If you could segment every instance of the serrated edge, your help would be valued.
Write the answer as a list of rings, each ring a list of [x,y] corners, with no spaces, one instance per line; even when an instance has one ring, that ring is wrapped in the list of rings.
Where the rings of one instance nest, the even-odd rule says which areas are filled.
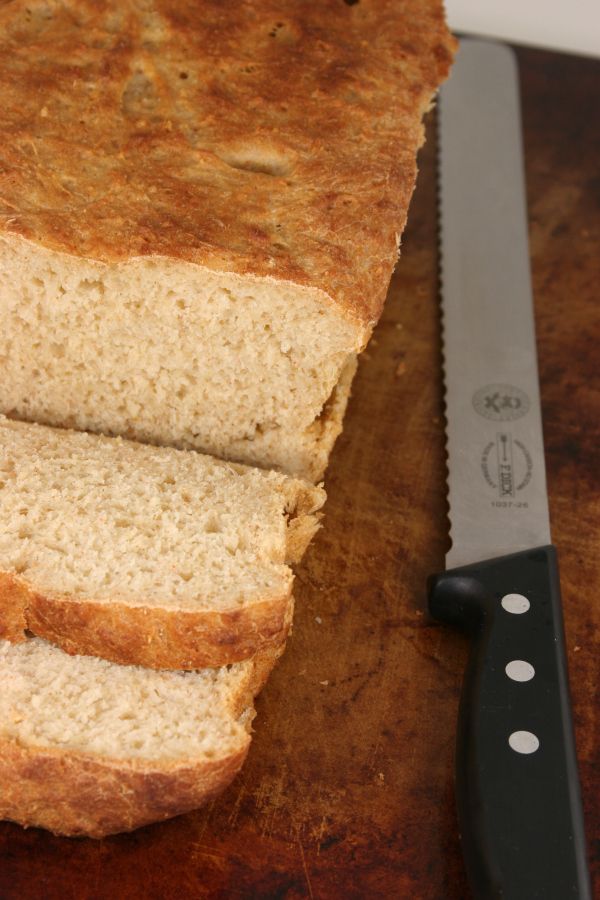
[[[442,134],[441,121],[444,87],[439,91],[436,113],[436,150],[435,155],[437,244],[437,260],[439,309],[442,388],[441,404],[445,424],[444,431],[444,447],[446,518],[448,529],[449,545],[445,555],[446,561],[455,541],[451,502],[449,433],[447,370],[446,333],[446,316],[444,298],[444,252],[442,235],[445,226],[443,204],[442,161]]]

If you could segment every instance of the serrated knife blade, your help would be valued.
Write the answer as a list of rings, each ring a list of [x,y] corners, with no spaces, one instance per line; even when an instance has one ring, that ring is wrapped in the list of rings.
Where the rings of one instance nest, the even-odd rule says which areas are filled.
[[[447,417],[448,480],[452,546],[445,561],[449,567],[551,543],[545,472],[529,258],[519,106],[514,59],[506,46],[464,42],[450,81],[442,90],[439,114],[439,182],[441,273]]]
[[[592,897],[586,863],[582,809],[570,705],[557,562],[550,536],[531,285],[516,61],[510,48],[485,41],[463,40],[451,76],[440,95],[439,144],[441,279],[446,403],[449,512],[452,544],[446,560],[448,571],[429,580],[429,607],[434,618],[467,629],[473,641],[461,699],[456,748],[456,794],[461,837],[470,884],[476,898],[512,900],[562,900]]]

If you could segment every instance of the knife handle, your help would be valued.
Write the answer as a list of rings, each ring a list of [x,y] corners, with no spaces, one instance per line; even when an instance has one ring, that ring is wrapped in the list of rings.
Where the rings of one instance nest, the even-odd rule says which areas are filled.
[[[547,546],[451,570],[432,578],[429,584],[429,609],[434,618],[460,627],[471,634],[472,644],[461,697],[456,748],[456,792],[461,841],[471,888],[477,900],[559,900],[592,898],[586,860],[584,826],[569,694],[557,562],[554,547]]]

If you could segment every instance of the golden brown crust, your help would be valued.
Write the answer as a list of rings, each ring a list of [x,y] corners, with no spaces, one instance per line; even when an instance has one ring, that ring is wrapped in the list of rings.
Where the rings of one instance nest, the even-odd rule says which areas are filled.
[[[0,637],[15,643],[25,641],[27,626],[27,615],[26,611],[30,600],[31,591],[25,582],[11,573],[0,572]]]
[[[25,630],[55,643],[68,653],[98,656],[120,664],[144,666],[157,669],[191,669],[217,667],[252,657],[260,650],[276,650],[284,645],[291,623],[293,608],[291,590],[286,594],[243,607],[218,612],[213,610],[193,611],[147,606],[132,606],[116,601],[106,602],[55,594],[43,594],[21,577],[0,571],[0,637],[17,643],[25,639]]]
[[[16,741],[0,736],[0,819],[9,819],[25,826],[39,826],[61,835],[99,837],[132,829],[195,809],[211,799],[227,786],[242,766],[250,743],[249,735],[244,746],[222,759],[178,764],[150,763],[146,761],[108,760],[68,750],[20,746]]]
[[[156,0],[142,5],[127,0],[117,4],[95,0],[14,0],[0,9],[0,230],[27,238],[50,248],[111,263],[138,256],[171,257],[242,275],[281,279],[324,292],[367,331],[380,314],[416,176],[416,152],[423,139],[421,119],[440,81],[447,75],[454,47],[439,0],[361,0],[353,5],[337,0],[300,4],[293,0],[202,0]]]
[[[325,502],[326,496],[324,489],[320,486],[314,486],[304,482],[284,482],[284,491],[287,487],[288,497],[286,505],[287,524],[286,529],[286,556],[285,560],[287,564],[296,564],[300,563],[312,539],[320,527],[320,522],[322,515],[319,511]]]
[[[238,718],[252,710],[251,714],[244,719],[245,728],[250,733],[254,715],[252,703],[257,694],[261,691],[274,667],[285,651],[285,642],[279,645],[259,651],[251,660],[251,666],[245,683],[235,697],[230,698],[230,705],[233,716]]]

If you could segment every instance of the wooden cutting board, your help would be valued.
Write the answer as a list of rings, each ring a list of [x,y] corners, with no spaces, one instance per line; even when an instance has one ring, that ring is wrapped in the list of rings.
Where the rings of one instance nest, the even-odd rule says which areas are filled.
[[[435,125],[432,117],[399,268],[382,321],[360,365],[345,429],[330,464],[325,524],[297,575],[297,615],[289,648],[259,700],[254,741],[244,771],[225,794],[204,811],[101,842],[62,839],[5,823],[0,826],[0,899],[95,900],[198,898],[396,898],[454,900],[467,897],[454,814],[453,752],[456,711],[467,646],[464,638],[426,619],[425,577],[443,566],[447,535],[437,287],[434,171]],[[598,673],[600,654],[600,334],[599,195],[600,121],[597,115],[600,62],[529,50],[520,52],[531,243],[553,533],[560,554],[568,647],[590,852],[600,890],[600,765]]]

